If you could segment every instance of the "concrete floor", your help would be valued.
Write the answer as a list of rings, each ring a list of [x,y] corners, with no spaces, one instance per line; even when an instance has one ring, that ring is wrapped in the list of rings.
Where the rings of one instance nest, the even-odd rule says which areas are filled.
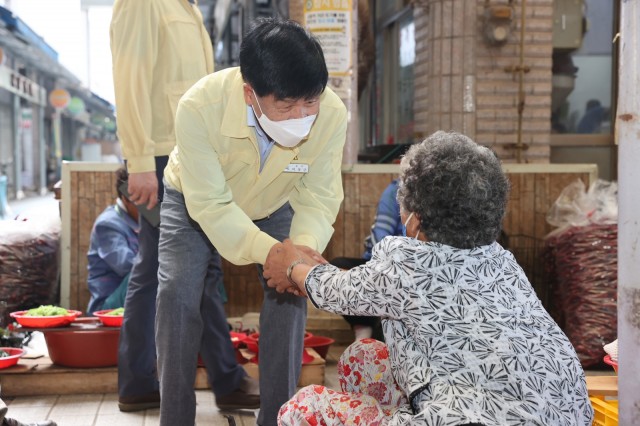
[[[117,394],[106,394],[42,396],[7,398],[4,402],[9,406],[7,417],[16,419],[24,423],[34,422],[51,419],[61,426],[154,426],[159,424],[159,410],[155,409],[134,413],[123,413],[119,411],[117,403]],[[228,426],[229,422],[222,414],[232,415],[237,426],[255,426],[257,412],[249,411],[221,413],[216,407],[213,395],[210,391],[200,390],[196,392],[197,405],[196,412],[196,425]],[[345,347],[341,346],[332,346],[329,352],[325,369],[325,385],[334,389],[339,389],[337,377],[337,362]]]
[[[7,417],[13,418],[25,423],[41,421],[47,419],[54,420],[60,426],[154,426],[159,424],[159,410],[155,409],[134,413],[121,413],[117,407],[117,394],[92,394],[90,395],[68,395],[23,397],[9,398],[5,401],[9,408]],[[237,426],[255,426],[257,412],[249,411],[221,413],[216,407],[213,395],[210,391],[198,390],[196,394],[197,403],[196,414],[196,425],[228,426],[229,422],[223,415],[232,415]],[[337,362],[346,346],[334,346],[330,348],[325,369],[325,386],[334,389],[339,389],[337,373]],[[614,375],[613,370],[588,370],[586,375]]]

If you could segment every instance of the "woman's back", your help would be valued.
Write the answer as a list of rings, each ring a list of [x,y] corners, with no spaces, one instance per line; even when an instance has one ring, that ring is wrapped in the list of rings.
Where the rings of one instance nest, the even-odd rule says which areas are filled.
[[[565,335],[544,309],[513,255],[498,244],[463,250],[440,244],[420,242],[414,239],[398,237],[385,239],[374,252],[373,264],[361,269],[364,275],[391,261],[388,266],[399,274],[394,281],[398,294],[390,299],[399,302],[400,318],[383,321],[385,339],[390,349],[391,361],[396,379],[409,395],[415,394],[414,407],[421,413],[412,420],[459,417],[466,422],[470,413],[480,414],[483,424],[504,425],[526,421],[531,424],[586,424],[591,412],[582,370],[574,350]]]

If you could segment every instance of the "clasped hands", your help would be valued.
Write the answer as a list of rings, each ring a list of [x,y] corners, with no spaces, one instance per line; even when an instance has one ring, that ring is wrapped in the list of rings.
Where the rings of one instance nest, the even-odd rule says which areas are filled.
[[[286,239],[283,243],[279,243],[273,246],[269,252],[263,268],[263,275],[269,287],[274,288],[280,293],[288,292],[300,296],[307,295],[304,286],[304,281],[300,282],[291,282],[287,276],[287,272],[290,266],[301,261],[310,266],[314,266],[321,263],[329,263],[317,251],[302,245],[294,245],[290,239]]]

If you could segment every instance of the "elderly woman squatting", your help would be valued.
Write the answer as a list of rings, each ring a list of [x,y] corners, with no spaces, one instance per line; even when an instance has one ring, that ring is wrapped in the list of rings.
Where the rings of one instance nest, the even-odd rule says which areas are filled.
[[[312,424],[467,425],[591,425],[593,415],[582,369],[571,343],[543,307],[513,255],[495,242],[500,232],[509,192],[508,181],[495,154],[461,134],[440,132],[411,147],[402,161],[398,197],[407,237],[387,237],[374,247],[372,259],[362,266],[347,271],[313,260],[286,241],[279,249],[280,257],[268,259],[264,269],[269,286],[307,296],[317,308],[340,314],[381,316],[386,344],[369,339],[360,340],[346,349],[338,364],[341,392],[314,385],[305,387],[280,409],[279,422],[284,425]]]

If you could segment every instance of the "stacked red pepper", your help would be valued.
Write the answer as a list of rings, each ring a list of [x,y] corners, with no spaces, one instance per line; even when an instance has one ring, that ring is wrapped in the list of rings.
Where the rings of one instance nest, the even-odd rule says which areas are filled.
[[[552,312],[575,348],[583,367],[588,367],[603,363],[603,345],[612,341],[617,337],[617,224],[593,225],[573,226],[546,239],[545,244],[545,258],[548,276],[551,280],[552,290],[556,297]]]

